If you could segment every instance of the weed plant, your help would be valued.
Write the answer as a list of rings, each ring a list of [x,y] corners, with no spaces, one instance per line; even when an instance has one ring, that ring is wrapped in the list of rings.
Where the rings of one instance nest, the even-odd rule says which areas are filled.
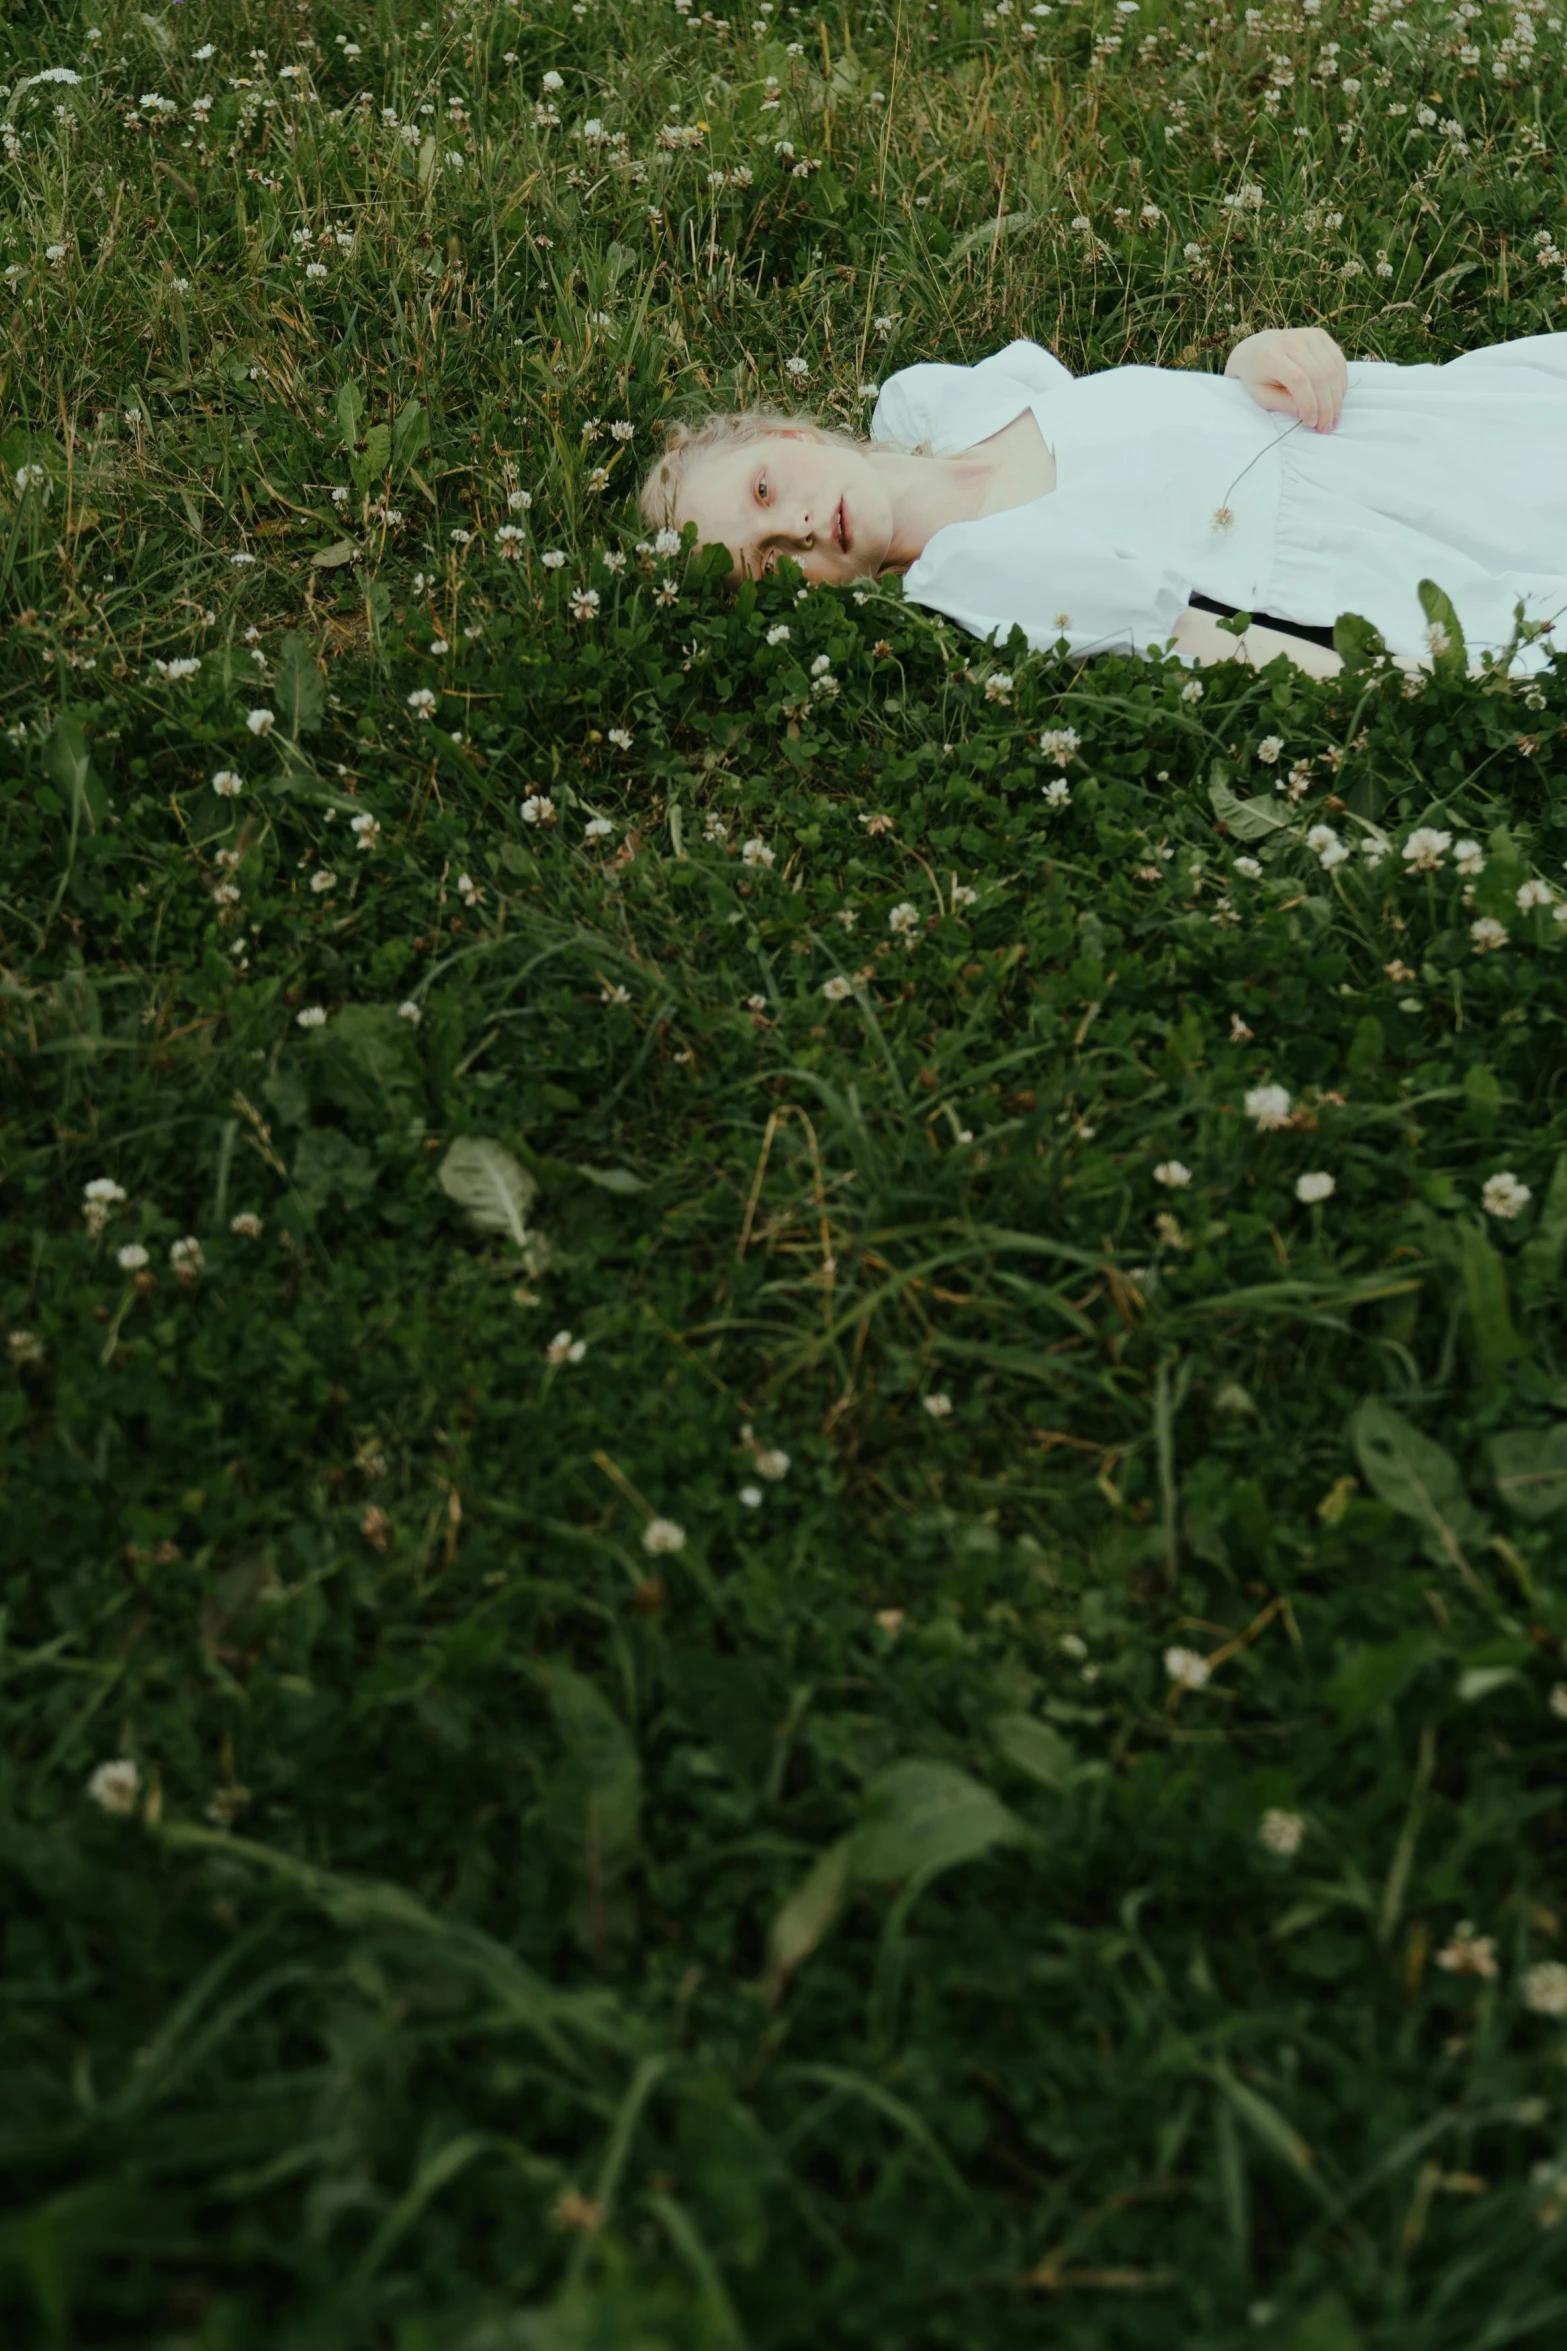
[[[790,398],[857,426],[889,370],[1035,336],[1080,372],[1132,362],[1215,368],[1256,327],[1324,323],[1352,356],[1417,362],[1566,324],[1561,13],[1483,4],[788,6],[725,20],[679,1],[11,3],[0,107],[0,394],[4,1463],[0,2320],[7,2345],[206,2351],[1239,2351],[1541,2351],[1567,2332],[1567,1607],[1557,1549],[1567,1502],[1564,672],[1474,675],[1435,606],[1431,671],[1405,677],[1352,617],[1339,676],[982,646],[881,586],[807,592],[792,566],[727,602],[705,557],[648,541],[630,495],[671,401]]]

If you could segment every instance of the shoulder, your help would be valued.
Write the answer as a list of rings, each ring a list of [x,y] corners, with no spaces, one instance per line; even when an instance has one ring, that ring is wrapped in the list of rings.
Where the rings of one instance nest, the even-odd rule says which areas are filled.
[[[1028,391],[1041,391],[1073,381],[1068,370],[1052,353],[1026,338],[1017,339],[1003,349],[972,365],[920,361],[895,372],[882,386],[870,424],[871,438],[919,441],[939,435],[942,417],[974,386],[987,386],[1002,377],[1020,382]]]

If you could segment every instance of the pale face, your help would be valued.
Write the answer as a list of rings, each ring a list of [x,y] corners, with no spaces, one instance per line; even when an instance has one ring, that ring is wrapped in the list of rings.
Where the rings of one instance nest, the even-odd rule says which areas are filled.
[[[887,476],[878,462],[859,449],[790,427],[743,446],[707,452],[689,465],[675,519],[676,527],[695,521],[700,541],[729,547],[735,581],[774,569],[781,554],[793,556],[810,582],[842,582],[878,574],[889,560],[894,528]]]

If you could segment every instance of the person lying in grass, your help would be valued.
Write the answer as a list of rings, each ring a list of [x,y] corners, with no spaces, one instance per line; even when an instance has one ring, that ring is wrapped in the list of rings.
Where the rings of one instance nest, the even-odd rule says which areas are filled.
[[[1434,642],[1418,583],[1432,579],[1450,598],[1471,656],[1508,647],[1520,597],[1525,621],[1552,622],[1567,606],[1567,332],[1535,335],[1476,349],[1443,364],[1350,361],[1322,328],[1257,332],[1236,345],[1223,374],[1131,365],[1075,379],[1056,356],[1024,337],[974,366],[918,362],[882,385],[867,439],[766,405],[666,428],[666,449],[641,486],[641,512],[653,526],[695,524],[699,541],[727,545],[736,583],[792,558],[810,582],[850,582],[897,572],[908,598],[947,614],[983,638],[1018,625],[1040,650],[1065,642],[1074,656],[1168,644],[1193,661],[1288,656],[1317,677],[1341,669],[1331,630],[1341,612],[1365,616],[1403,668],[1429,667]],[[1543,635],[1514,653],[1513,675],[1549,668],[1551,638]],[[1218,616],[1242,610],[1260,618],[1241,640],[1218,627]]]

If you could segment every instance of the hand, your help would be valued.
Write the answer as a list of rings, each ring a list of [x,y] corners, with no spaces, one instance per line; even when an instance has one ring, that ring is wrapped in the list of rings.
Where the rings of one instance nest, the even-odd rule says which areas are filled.
[[[1309,427],[1326,433],[1336,427],[1348,387],[1346,362],[1342,350],[1324,329],[1264,330],[1238,343],[1226,364],[1225,375],[1241,383],[1255,401],[1266,410],[1294,414]]]

